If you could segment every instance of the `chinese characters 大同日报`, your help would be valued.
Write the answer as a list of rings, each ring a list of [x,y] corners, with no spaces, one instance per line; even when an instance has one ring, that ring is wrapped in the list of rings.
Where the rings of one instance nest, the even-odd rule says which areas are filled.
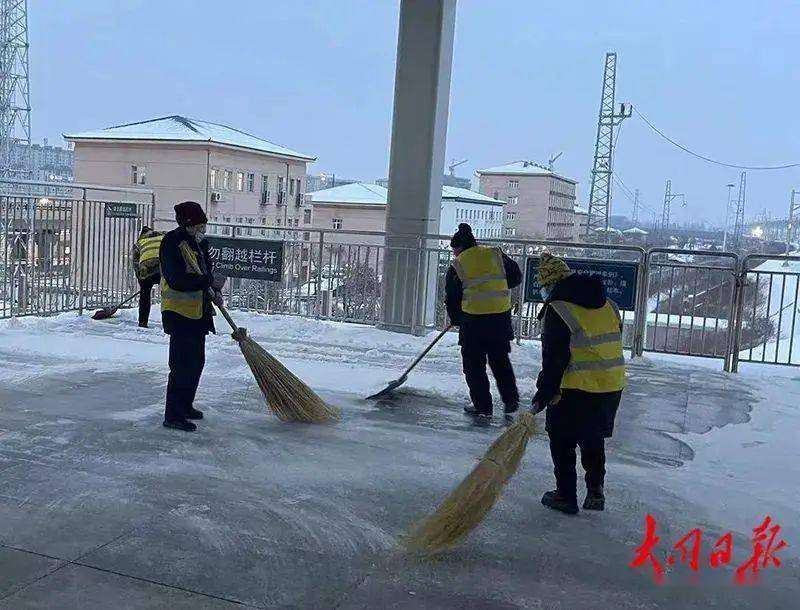
[[[705,562],[701,562],[701,552],[703,532],[700,528],[694,528],[675,543],[662,562],[654,552],[661,539],[656,533],[657,523],[653,515],[647,514],[645,518],[645,536],[643,542],[635,551],[635,557],[628,566],[636,568],[649,565],[655,584],[664,584],[664,561],[671,567],[677,562],[686,563],[693,572],[698,572]],[[753,530],[750,557],[735,569],[735,584],[748,584],[758,582],[759,571],[773,566],[780,567],[782,563],[776,552],[788,545],[780,536],[781,526],[772,522],[771,516],[766,516],[762,523]],[[708,567],[717,568],[729,564],[733,556],[733,540],[731,532],[727,532],[717,538],[708,557]]]

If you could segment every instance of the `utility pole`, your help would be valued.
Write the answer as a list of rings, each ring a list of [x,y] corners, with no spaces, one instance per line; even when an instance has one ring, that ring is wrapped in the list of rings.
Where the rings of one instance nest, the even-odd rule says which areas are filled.
[[[791,192],[789,215],[788,218],[787,233],[786,248],[785,252],[788,256],[791,248],[791,244],[795,242],[798,236],[798,225],[800,225],[800,197],[797,197],[798,193],[794,188]],[[786,263],[788,266],[788,261]]]
[[[726,251],[727,247],[729,228],[730,214],[731,202],[732,190],[736,185],[732,183],[727,184],[728,192],[726,208],[722,250]]]
[[[0,0],[0,177],[22,179],[29,179],[31,175],[30,143],[30,113],[27,10],[27,0]]]
[[[684,194],[680,193],[672,193],[671,186],[671,180],[666,180],[665,195],[662,211],[661,229],[660,233],[663,238],[670,227],[671,205],[672,200],[676,198],[685,198]]]
[[[634,192],[634,197],[632,217],[632,223],[636,226],[638,225],[639,217],[639,189],[637,188]]]
[[[624,103],[620,104],[619,111],[615,111],[615,90],[617,55],[613,52],[608,52],[605,57],[604,74],[597,132],[589,202],[589,210],[586,231],[587,237],[597,229],[603,229],[605,239],[608,235],[609,220],[614,144],[614,128],[631,115],[633,106]]]
[[[746,172],[741,172],[739,186],[736,211],[734,221],[734,228],[732,238],[732,247],[735,249],[739,249],[744,229],[744,221],[746,197]]]

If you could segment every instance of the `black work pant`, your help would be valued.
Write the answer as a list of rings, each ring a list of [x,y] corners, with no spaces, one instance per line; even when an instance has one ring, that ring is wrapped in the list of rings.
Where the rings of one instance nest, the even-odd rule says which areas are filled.
[[[169,374],[166,397],[165,420],[172,421],[184,419],[188,411],[192,407],[196,392],[205,363],[205,333],[191,333],[189,334],[170,334],[169,357]]]
[[[160,274],[156,274],[154,275],[139,281],[140,292],[139,297],[139,326],[147,326],[151,309],[151,295],[153,287],[160,282]]]
[[[519,395],[512,365],[509,358],[510,348],[510,342],[506,341],[487,345],[467,344],[461,346],[463,370],[468,387],[472,404],[479,413],[491,414],[493,409],[492,398],[489,381],[486,370],[487,360],[496,382],[501,398],[506,405],[514,404],[519,402]]]
[[[567,499],[576,499],[577,494],[576,447],[580,448],[581,462],[585,472],[585,480],[587,488],[601,487],[604,483],[605,473],[605,440],[601,434],[596,434],[580,437],[576,435],[567,433],[557,434],[550,432],[550,449],[553,462],[557,488],[560,494]]]

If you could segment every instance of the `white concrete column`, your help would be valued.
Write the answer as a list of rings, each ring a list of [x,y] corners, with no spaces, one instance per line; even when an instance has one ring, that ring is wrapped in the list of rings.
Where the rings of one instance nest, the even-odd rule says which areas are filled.
[[[384,267],[383,324],[386,328],[406,332],[415,332],[432,320],[432,309],[435,297],[435,256],[420,255],[418,246],[427,244],[419,237],[426,234],[438,234],[449,100],[455,20],[456,0],[401,0],[389,175],[389,197],[386,225],[388,247]]]

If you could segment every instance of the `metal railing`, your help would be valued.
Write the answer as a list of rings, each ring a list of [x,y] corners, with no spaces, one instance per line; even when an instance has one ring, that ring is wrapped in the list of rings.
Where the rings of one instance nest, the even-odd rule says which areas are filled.
[[[722,359],[726,370],[737,370],[740,361],[800,365],[800,257],[750,255],[741,260],[733,253],[584,243],[515,239],[481,240],[499,247],[522,267],[524,283],[513,292],[513,322],[518,341],[538,338],[541,304],[526,301],[526,264],[545,250],[564,257],[636,264],[637,282],[633,308],[623,311],[623,342],[635,357],[647,351]],[[232,277],[225,289],[229,305],[238,309],[394,327],[389,319],[403,318],[414,332],[447,324],[444,302],[445,276],[452,260],[448,235],[407,236],[402,246],[389,245],[384,232],[222,223],[210,223],[209,234],[243,241],[270,239],[282,241],[283,267],[278,282]],[[142,225],[151,223],[154,209],[152,191],[70,184],[73,197],[43,197],[25,192],[0,194],[0,317],[49,314],[113,304],[136,290],[129,254]],[[401,272],[400,289],[414,292],[394,301],[403,311],[387,310],[385,272],[389,263]],[[119,202],[134,206],[136,212],[125,218],[108,214]],[[129,201],[131,192],[145,201]],[[105,198],[93,195],[94,190],[106,192]]]
[[[129,254],[143,224],[151,224],[153,208],[153,191],[135,188],[117,188],[85,184],[0,180],[3,190],[0,194],[0,318],[33,315],[48,315],[118,302],[136,290]],[[127,199],[131,195],[140,197],[140,201]]]

